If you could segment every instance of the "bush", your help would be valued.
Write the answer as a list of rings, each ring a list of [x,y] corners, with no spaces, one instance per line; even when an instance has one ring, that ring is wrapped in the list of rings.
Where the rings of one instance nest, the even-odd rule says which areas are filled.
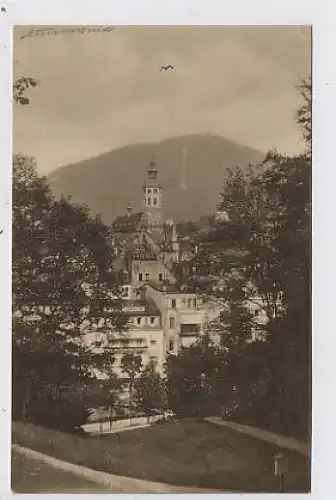
[[[55,399],[45,399],[32,407],[30,416],[30,420],[36,424],[66,432],[71,432],[78,431],[81,425],[85,424],[89,415],[89,413],[84,403],[80,400],[69,400],[64,397],[60,397]]]

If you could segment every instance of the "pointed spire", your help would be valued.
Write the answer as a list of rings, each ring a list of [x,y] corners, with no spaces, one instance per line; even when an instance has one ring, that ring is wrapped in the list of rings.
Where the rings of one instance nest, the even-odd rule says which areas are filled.
[[[152,154],[149,164],[148,173],[148,179],[155,180],[157,179],[158,170],[156,166],[155,154]]]
[[[150,161],[150,167],[156,168],[156,162],[155,155],[156,154],[152,153]]]

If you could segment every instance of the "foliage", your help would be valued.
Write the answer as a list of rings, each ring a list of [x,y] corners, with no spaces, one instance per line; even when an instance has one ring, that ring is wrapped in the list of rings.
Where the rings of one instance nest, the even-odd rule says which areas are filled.
[[[166,367],[166,386],[168,406],[175,413],[180,416],[192,416],[209,414],[214,408],[218,409],[231,394],[232,389],[231,384],[226,375],[226,355],[225,351],[216,347],[206,336],[194,344],[187,348],[182,348],[177,356],[172,354],[167,358]]]
[[[221,207],[226,209],[230,218],[229,224],[222,224],[215,234],[220,251],[232,238],[246,254],[239,265],[235,264],[235,278],[231,279],[232,287],[223,289],[222,294],[230,304],[231,314],[222,332],[230,331],[246,340],[253,325],[246,312],[246,304],[252,310],[255,303],[263,313],[266,321],[258,325],[259,335],[264,341],[259,347],[259,354],[264,360],[264,366],[249,374],[256,386],[262,389],[259,395],[252,396],[252,390],[245,391],[245,408],[257,403],[267,410],[269,420],[276,421],[278,426],[294,425],[303,426],[307,424],[308,400],[308,378],[310,331],[309,323],[310,311],[310,162],[308,155],[302,155],[291,158],[272,151],[267,154],[263,165],[243,173],[239,168],[230,175],[224,186]],[[252,352],[246,357],[246,348],[243,343],[235,356],[230,356],[230,367],[237,373],[245,373],[242,369],[251,358]]]
[[[112,293],[118,293],[118,278],[112,270],[113,254],[107,242],[108,231],[98,217],[92,219],[86,207],[73,204],[68,199],[54,200],[45,179],[37,175],[34,160],[23,155],[16,155],[13,160],[13,265],[12,270],[13,292],[13,413],[23,419],[35,419],[39,411],[38,406],[49,389],[60,398],[61,388],[71,387],[75,384],[89,382],[92,378],[92,365],[94,358],[91,347],[85,345],[82,338],[88,330],[101,331],[120,329],[124,320],[121,315],[110,315],[108,308]]]
[[[130,352],[123,355],[121,359],[121,371],[127,375],[129,386],[129,397],[130,417],[134,409],[134,385],[136,377],[139,375],[142,369],[142,359],[141,355],[138,355],[133,352]]]
[[[30,103],[30,99],[25,95],[27,90],[30,88],[35,88],[40,82],[34,78],[28,77],[21,77],[16,79],[13,85],[13,98],[14,102],[23,105],[27,105]]]
[[[140,376],[135,380],[134,387],[134,401],[137,407],[145,412],[149,418],[153,411],[158,410],[162,412],[166,405],[165,394],[165,388],[163,380],[159,374],[155,369],[155,366],[151,363],[149,363],[142,372]]]
[[[306,153],[290,157],[270,150],[262,163],[243,170],[239,167],[230,171],[224,184],[218,209],[228,214],[228,220],[213,220],[211,231],[201,243],[197,259],[216,279],[216,286],[211,287],[214,297],[226,301],[228,308],[220,317],[217,326],[221,339],[222,346],[226,351],[226,378],[234,385],[240,408],[244,412],[247,420],[254,414],[259,416],[261,425],[270,424],[293,433],[307,428],[310,400],[310,330],[311,202],[311,83],[305,80],[300,87],[304,102],[298,113],[298,123],[303,126],[307,149]],[[171,361],[170,368],[175,374],[174,390],[179,394],[187,383],[192,397],[204,399],[203,394],[199,393],[201,368],[193,358],[191,367],[187,363],[193,349],[180,355],[184,358],[185,368],[180,367],[179,360]],[[230,247],[241,251],[240,257],[231,262],[226,258]],[[257,322],[253,313],[256,309],[262,320]],[[184,369],[188,371],[183,377],[179,375]]]
[[[129,377],[131,389],[133,388],[134,381],[136,377],[140,372],[142,368],[142,360],[141,356],[131,352],[123,355],[121,359],[121,370]]]
[[[296,118],[298,123],[302,128],[303,132],[303,138],[307,146],[307,150],[311,155],[312,129],[312,82],[311,78],[308,78],[301,80],[298,89],[300,93],[303,100],[302,106],[298,109]]]

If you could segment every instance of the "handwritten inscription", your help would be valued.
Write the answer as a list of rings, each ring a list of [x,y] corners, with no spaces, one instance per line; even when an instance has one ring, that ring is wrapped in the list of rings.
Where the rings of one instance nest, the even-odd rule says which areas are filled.
[[[90,27],[81,26],[81,27],[55,29],[57,28],[36,28],[32,29],[26,34],[21,36],[20,39],[30,38],[38,36],[52,35],[56,36],[62,34],[70,33],[73,34],[77,33],[82,34],[88,33],[107,32],[113,31],[116,28],[112,26]]]

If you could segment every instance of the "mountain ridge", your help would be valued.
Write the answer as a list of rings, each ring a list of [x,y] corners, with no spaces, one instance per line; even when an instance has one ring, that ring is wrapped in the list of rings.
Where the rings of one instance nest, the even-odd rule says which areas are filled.
[[[213,134],[192,134],[183,136],[172,137],[156,142],[148,142],[124,146],[78,162],[60,167],[52,172],[48,178],[52,191],[57,197],[61,195],[71,195],[74,200],[88,205],[93,214],[100,213],[104,222],[109,224],[119,215],[124,214],[127,204],[131,203],[134,211],[142,211],[142,187],[150,160],[154,156],[159,172],[158,179],[164,190],[164,217],[176,220],[196,220],[203,214],[213,213],[219,200],[222,183],[226,176],[226,167],[232,168],[239,164],[243,169],[249,165],[260,162],[264,157],[264,153]]]

